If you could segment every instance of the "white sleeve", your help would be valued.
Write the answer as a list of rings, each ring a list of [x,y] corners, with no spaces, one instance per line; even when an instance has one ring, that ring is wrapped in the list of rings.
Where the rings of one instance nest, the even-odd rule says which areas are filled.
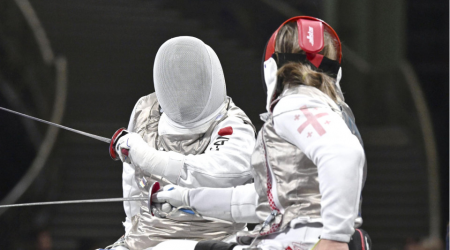
[[[349,242],[350,238],[354,231],[354,224],[358,211],[360,195],[362,187],[363,169],[365,161],[364,151],[356,136],[353,135],[341,117],[337,114],[326,104],[306,96],[298,95],[291,95],[281,100],[274,109],[274,126],[277,134],[303,151],[306,155],[318,168],[318,175],[320,187],[323,228],[321,238],[345,242]]]
[[[134,197],[138,197],[141,192],[136,182],[135,177],[135,170],[133,165],[127,163],[123,163],[122,183],[123,189],[123,197],[125,198]],[[128,232],[131,228],[131,218],[140,212],[140,201],[124,201],[124,209],[126,216],[125,222],[123,224],[125,228],[125,232]],[[133,109],[127,130],[130,132],[133,132],[134,124],[134,120],[136,105]]]
[[[204,216],[208,217],[212,217],[224,220],[240,223],[258,223],[259,221],[256,215],[256,209],[258,198],[258,196],[253,184],[248,184],[246,185],[242,185],[230,188],[198,188],[189,190],[189,201],[191,207]]]
[[[234,117],[228,117],[214,128],[210,142],[204,153],[196,155],[185,155],[171,151],[167,152],[163,151],[154,151],[147,145],[140,140],[136,140],[136,146],[130,148],[130,158],[135,165],[140,167],[146,174],[153,174],[164,177],[172,183],[180,186],[192,188],[201,187],[230,187],[247,183],[252,179],[250,161],[255,142],[255,136],[252,126],[244,123],[241,119]]]
[[[241,185],[250,181],[252,177],[250,160],[255,144],[255,134],[251,125],[245,123],[240,119],[236,117],[229,117],[217,125],[212,134],[210,143],[203,154],[195,155],[187,155],[183,166],[169,166],[170,168],[179,167],[174,176],[176,179],[175,184],[187,187],[228,187]]]

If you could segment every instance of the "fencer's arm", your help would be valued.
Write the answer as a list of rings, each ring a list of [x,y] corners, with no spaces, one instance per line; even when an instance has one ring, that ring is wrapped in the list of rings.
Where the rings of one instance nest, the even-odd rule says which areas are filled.
[[[323,228],[321,239],[349,242],[350,238],[354,231],[355,219],[358,213],[359,201],[362,187],[363,171],[365,157],[363,149],[357,138],[350,131],[343,120],[326,104],[302,95],[291,95],[281,100],[274,109],[274,124],[276,132],[283,138],[301,149],[314,163],[318,168],[318,174],[320,186]],[[309,120],[305,117],[308,112],[310,115]],[[298,109],[291,112],[293,107]]]
[[[179,166],[179,173],[173,177],[177,177],[176,184],[188,187],[211,187],[220,188],[241,185],[250,181],[252,177],[250,160],[255,144],[255,133],[252,126],[243,122],[244,121],[236,117],[228,117],[216,126],[212,134],[210,143],[203,154],[186,156],[185,161],[183,166]],[[219,135],[219,131],[227,128],[232,128],[232,134],[228,135]]]
[[[168,185],[164,187],[163,191],[153,194],[152,201],[162,203],[167,202],[176,207],[183,206],[190,206],[203,216],[216,218],[233,222],[242,223],[258,223],[259,221],[255,211],[257,206],[258,196],[253,184],[247,184],[229,188],[198,188],[190,189],[173,185]]]
[[[173,152],[158,151],[148,146],[140,136],[134,133],[124,136],[119,140],[118,145],[126,142],[126,146],[129,147],[129,157],[134,165],[139,167],[148,175],[152,174],[163,177],[173,183],[181,186],[190,187],[227,187],[239,185],[247,182],[251,179],[250,162],[250,158],[255,143],[254,132],[251,126],[245,123],[240,119],[233,117],[229,117],[216,126],[211,137],[211,141],[206,150],[203,154],[195,155],[184,155],[179,153]],[[232,128],[232,133],[225,135],[219,135],[220,129],[228,127]]]

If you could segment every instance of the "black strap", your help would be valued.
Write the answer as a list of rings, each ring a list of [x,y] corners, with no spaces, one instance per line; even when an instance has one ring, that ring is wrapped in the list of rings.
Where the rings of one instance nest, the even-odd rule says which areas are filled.
[[[207,241],[201,241],[198,243],[196,245],[194,249],[195,250],[231,250],[238,244],[236,243],[227,243],[215,240],[209,240]]]
[[[372,242],[370,237],[366,231],[362,229],[356,229],[354,233],[351,238],[350,242],[348,243],[349,247],[349,250],[371,250],[372,248]]]
[[[312,68],[325,73],[331,77],[336,78],[340,68],[340,65],[338,61],[332,60],[326,57],[323,57],[323,59],[321,63],[318,68],[311,63],[307,58],[305,54],[299,53],[274,53],[272,56],[277,63],[277,67],[280,68],[285,64],[289,62],[297,62],[307,64],[311,66]]]

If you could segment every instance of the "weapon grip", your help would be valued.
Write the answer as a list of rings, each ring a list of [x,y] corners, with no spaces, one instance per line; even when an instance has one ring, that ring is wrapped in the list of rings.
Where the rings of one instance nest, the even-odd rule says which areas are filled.
[[[124,148],[122,148],[121,151],[122,154],[128,156],[129,154],[129,150]]]
[[[153,217],[154,215],[151,207],[152,205],[152,195],[160,190],[161,186],[160,185],[157,181],[153,183],[149,189],[148,203],[148,207],[149,211],[150,212]]]
[[[119,128],[114,134],[111,140],[109,150],[110,156],[114,161],[118,161],[120,159],[115,150],[115,146],[116,146],[118,140],[123,136],[129,133],[128,132],[125,128]],[[127,153],[121,152],[124,153],[126,155],[128,155],[128,150]]]

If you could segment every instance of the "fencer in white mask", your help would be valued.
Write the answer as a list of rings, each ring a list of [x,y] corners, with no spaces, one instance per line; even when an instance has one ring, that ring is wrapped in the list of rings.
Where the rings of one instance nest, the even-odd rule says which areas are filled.
[[[226,96],[225,80],[221,65],[216,53],[199,39],[192,37],[176,37],[165,42],[157,52],[154,65],[154,79],[155,93],[142,97],[134,107],[128,127],[129,133],[118,140],[116,150],[123,162],[123,197],[148,197],[149,188],[157,180],[161,185],[174,184],[186,187],[230,187],[251,182],[250,158],[255,142],[255,130],[246,114],[232,102],[231,98]],[[146,202],[124,202],[126,217],[124,224],[126,234],[109,248],[116,249],[144,249],[154,246],[163,241],[171,239],[193,239],[197,240],[212,239],[222,240],[228,237],[232,238],[233,233],[246,227],[244,223],[231,223],[213,219],[206,219],[188,210],[171,209],[163,206],[148,208]]]

